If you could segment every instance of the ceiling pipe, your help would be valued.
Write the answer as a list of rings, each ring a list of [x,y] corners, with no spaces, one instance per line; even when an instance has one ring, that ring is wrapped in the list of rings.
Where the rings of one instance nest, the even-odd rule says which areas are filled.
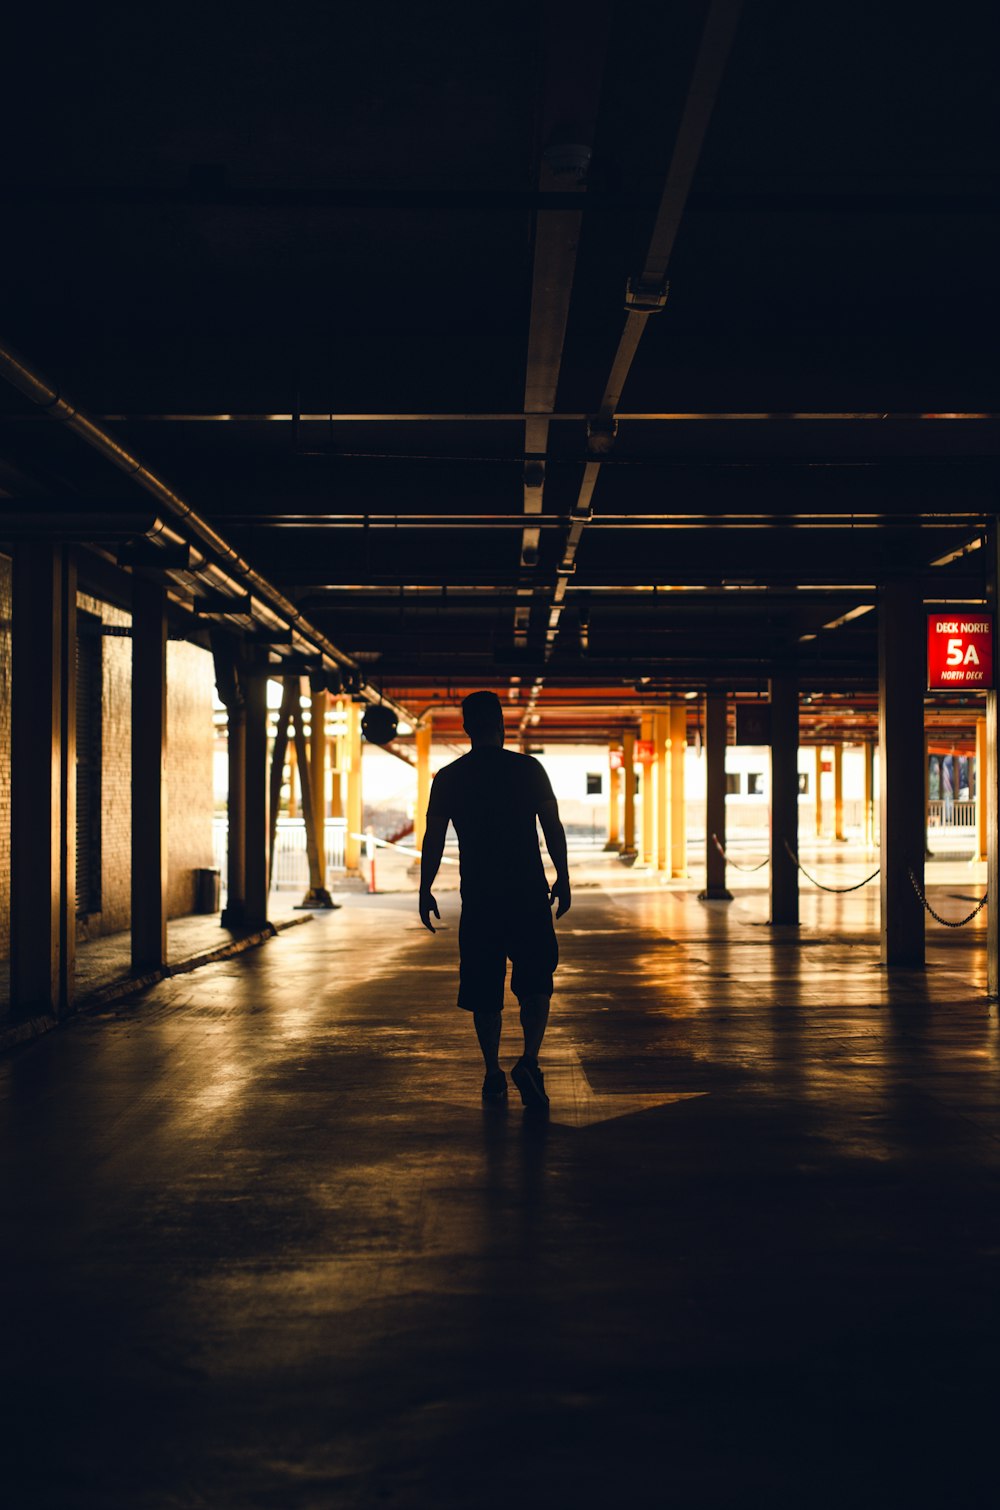
[[[80,438],[136,482],[185,527],[214,556],[239,584],[238,591],[251,593],[264,613],[260,620],[269,627],[291,627],[307,642],[309,653],[317,653],[335,668],[359,669],[356,663],[304,617],[299,608],[260,574],[174,490],[103,427],[62,395],[53,385],[10,348],[0,342],[0,375],[53,419],[67,426]],[[363,683],[360,694],[370,701],[382,702],[408,721],[412,718],[408,710],[380,696],[377,689]]]

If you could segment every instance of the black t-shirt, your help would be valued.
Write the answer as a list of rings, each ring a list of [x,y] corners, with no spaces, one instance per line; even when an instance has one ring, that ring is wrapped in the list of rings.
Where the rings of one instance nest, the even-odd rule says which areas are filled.
[[[529,903],[547,896],[547,884],[538,842],[536,816],[542,803],[555,798],[545,769],[532,757],[491,746],[475,749],[440,770],[433,780],[426,816],[452,820],[459,839],[462,899],[503,898],[515,904],[522,900]]]

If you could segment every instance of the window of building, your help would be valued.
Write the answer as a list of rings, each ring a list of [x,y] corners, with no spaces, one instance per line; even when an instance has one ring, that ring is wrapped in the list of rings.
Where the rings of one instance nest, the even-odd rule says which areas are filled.
[[[726,795],[739,795],[741,791],[741,775],[737,772],[726,772]]]
[[[764,774],[761,772],[749,772],[747,775],[747,788],[748,794],[757,795],[764,795]]]
[[[586,792],[588,796],[598,796],[602,794],[603,788],[603,778],[602,773],[586,773]]]
[[[96,616],[80,612],[77,619],[76,702],[76,766],[77,788],[76,819],[76,912],[79,917],[101,912],[101,835],[102,709],[102,655],[101,622]]]
[[[809,772],[798,772],[798,790],[800,795],[807,795],[810,789]]]

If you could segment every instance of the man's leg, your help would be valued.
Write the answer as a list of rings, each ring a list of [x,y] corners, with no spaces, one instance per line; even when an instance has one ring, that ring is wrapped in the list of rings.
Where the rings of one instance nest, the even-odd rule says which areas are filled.
[[[502,1013],[495,1010],[491,1012],[474,1011],[473,1016],[475,1029],[484,1060],[487,1074],[495,1074],[499,1069],[498,1056],[502,1024]]]
[[[530,1064],[536,1063],[547,1025],[549,1014],[550,996],[541,994],[530,994],[520,999],[520,1018],[524,1039],[523,1060]]]

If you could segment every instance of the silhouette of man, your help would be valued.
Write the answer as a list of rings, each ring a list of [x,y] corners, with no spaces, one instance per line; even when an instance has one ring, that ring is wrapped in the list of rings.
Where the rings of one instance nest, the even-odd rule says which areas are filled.
[[[547,1025],[558,948],[551,913],[551,902],[557,902],[556,918],[564,916],[571,904],[566,838],[551,785],[543,767],[535,758],[504,750],[503,708],[494,692],[478,690],[462,702],[463,720],[472,750],[439,771],[432,783],[421,862],[419,913],[423,926],[435,932],[430,916],[441,917],[431,889],[440,866],[449,819],[455,825],[460,851],[462,910],[459,936],[460,964],[459,1008],[471,1011],[486,1070],[482,1091],[484,1103],[505,1103],[508,1083],[498,1060],[507,960],[512,962],[511,988],[519,1003],[524,1042],[522,1055],[510,1072],[526,1110],[545,1113],[549,1104],[537,1058]],[[538,843],[536,816],[540,823],[557,878],[549,888]]]

